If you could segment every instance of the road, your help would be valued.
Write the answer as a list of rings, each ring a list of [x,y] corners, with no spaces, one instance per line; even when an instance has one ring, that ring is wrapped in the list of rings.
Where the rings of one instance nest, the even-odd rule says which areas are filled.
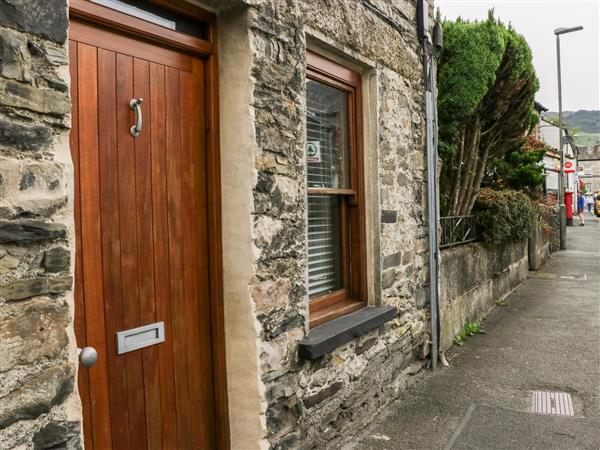
[[[389,449],[600,449],[600,221],[586,213],[586,227],[568,227],[568,250],[558,252],[537,272],[530,272],[528,279],[505,301],[505,306],[497,306],[488,316],[484,326],[487,333],[469,338],[462,347],[453,347],[447,355],[451,366],[426,375],[377,417],[358,442],[344,448],[350,450]],[[574,417],[532,413],[532,391],[563,393],[571,395]]]

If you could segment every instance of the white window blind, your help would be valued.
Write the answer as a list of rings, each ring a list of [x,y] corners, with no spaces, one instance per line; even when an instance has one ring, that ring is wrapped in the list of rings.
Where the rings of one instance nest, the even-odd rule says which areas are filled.
[[[308,198],[308,261],[309,283],[309,296],[330,292],[342,288],[341,284],[339,228],[339,199],[335,196],[311,195]]]
[[[307,168],[308,188],[339,188],[347,186],[347,116],[347,95],[341,91],[311,80],[307,84]],[[308,244],[309,296],[314,296],[334,291],[342,288],[342,254],[340,233],[340,199],[337,195],[308,195]]]

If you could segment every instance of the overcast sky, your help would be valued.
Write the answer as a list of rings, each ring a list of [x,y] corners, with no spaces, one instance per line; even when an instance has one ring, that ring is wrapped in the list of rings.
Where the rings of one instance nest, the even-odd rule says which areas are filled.
[[[563,110],[600,109],[600,0],[435,0],[435,6],[440,8],[443,17],[454,19],[459,16],[465,19],[486,19],[489,8],[494,8],[496,16],[506,23],[512,23],[515,29],[524,36],[532,49],[534,66],[540,81],[540,89],[535,97],[541,104],[554,111],[558,110],[556,54],[556,43],[553,30],[560,27],[584,26],[584,30],[560,36],[561,50]]]

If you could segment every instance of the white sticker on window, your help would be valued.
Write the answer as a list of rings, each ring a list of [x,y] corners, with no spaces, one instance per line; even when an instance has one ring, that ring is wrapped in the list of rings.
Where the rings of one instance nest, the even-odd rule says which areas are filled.
[[[321,163],[321,159],[320,142],[318,141],[307,141],[307,163]]]

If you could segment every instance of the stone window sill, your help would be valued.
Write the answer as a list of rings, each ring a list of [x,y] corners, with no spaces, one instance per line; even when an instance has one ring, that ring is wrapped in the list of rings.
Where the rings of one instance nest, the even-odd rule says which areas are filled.
[[[380,307],[366,307],[357,311],[327,322],[310,330],[308,336],[299,343],[299,354],[300,358],[311,360],[319,358],[335,349],[372,330],[396,318],[397,314],[396,308],[392,306],[382,306]]]

